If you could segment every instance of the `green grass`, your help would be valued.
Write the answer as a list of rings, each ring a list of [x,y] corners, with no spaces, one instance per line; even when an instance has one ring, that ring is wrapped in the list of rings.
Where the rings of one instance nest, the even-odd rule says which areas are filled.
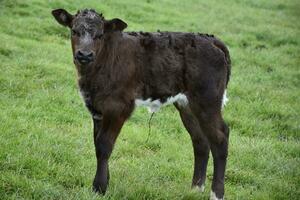
[[[74,13],[78,9],[87,7],[102,11],[107,18],[118,17],[129,23],[128,30],[145,31],[167,30],[212,33],[218,36],[229,46],[233,62],[232,77],[228,91],[230,100],[228,105],[224,110],[224,116],[231,128],[230,146],[226,179],[226,199],[300,199],[300,66],[300,3],[296,0],[230,0],[224,1],[208,0],[152,0],[142,1],[120,0],[111,1],[55,0],[0,0],[0,177],[0,199],[102,199],[91,192],[91,185],[95,170],[95,159],[92,135],[91,119],[78,94],[76,82],[76,73],[72,61],[68,30],[58,25],[50,14],[51,9],[63,7]],[[212,175],[212,164],[210,160],[206,190],[202,195],[190,191],[193,162],[191,141],[173,107],[167,107],[155,115],[152,122],[152,130],[149,141],[147,141],[149,115],[145,109],[138,109],[123,128],[110,161],[111,179],[109,190],[104,199],[208,199]]]

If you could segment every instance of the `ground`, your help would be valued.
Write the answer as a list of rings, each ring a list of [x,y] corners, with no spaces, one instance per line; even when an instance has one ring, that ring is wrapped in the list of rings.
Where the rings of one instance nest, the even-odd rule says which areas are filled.
[[[95,170],[95,159],[92,135],[92,126],[91,119],[79,96],[76,83],[76,73],[73,65],[68,30],[58,25],[51,15],[51,10],[55,8],[64,8],[73,13],[82,8],[93,8],[104,13],[107,18],[119,17],[128,23],[128,31],[180,31],[210,33],[219,37],[228,45],[232,58],[232,78],[228,87],[229,102],[224,111],[224,117],[231,129],[228,164],[226,176],[226,199],[300,199],[300,193],[300,115],[300,58],[300,3],[296,0],[230,0],[224,1],[210,0],[152,0],[142,1],[120,0],[111,1],[53,0],[0,0],[0,125],[0,199],[102,199],[91,192],[91,185]],[[151,132],[148,139],[148,121],[150,117],[146,109],[138,109],[123,128],[110,161],[111,179],[109,190],[104,199],[208,199],[212,175],[212,164],[210,160],[206,190],[202,195],[190,190],[193,162],[193,157],[191,141],[173,107],[168,107],[155,114],[151,124]]]

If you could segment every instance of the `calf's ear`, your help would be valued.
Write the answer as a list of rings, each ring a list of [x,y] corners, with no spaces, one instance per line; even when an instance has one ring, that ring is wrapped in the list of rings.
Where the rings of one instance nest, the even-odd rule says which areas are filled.
[[[123,21],[121,19],[115,18],[116,19],[109,20],[105,22],[105,26],[104,28],[105,32],[112,31],[123,31],[127,26],[127,24]]]
[[[58,23],[64,26],[72,27],[71,26],[72,21],[74,17],[74,16],[67,12],[66,10],[62,9],[56,9],[52,11],[52,14]]]

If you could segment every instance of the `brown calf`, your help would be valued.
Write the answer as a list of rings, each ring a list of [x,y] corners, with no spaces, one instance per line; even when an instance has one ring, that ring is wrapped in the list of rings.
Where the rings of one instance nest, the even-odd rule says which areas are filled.
[[[183,123],[191,137],[194,150],[194,173],[191,186],[203,191],[210,149],[213,156],[214,166],[211,199],[223,199],[224,193],[224,176],[227,157],[229,130],[222,117],[221,111],[223,98],[230,74],[230,63],[229,52],[223,43],[212,35],[175,32],[144,33],[140,32],[122,32],[128,25],[120,19],[107,20],[101,15],[92,10],[85,9],[73,15],[62,9],[58,9],[51,12],[59,23],[70,28],[72,34],[71,39],[74,60],[78,73],[79,87],[87,107],[92,114],[94,125],[94,139],[97,161],[97,169],[93,185],[94,191],[104,194],[106,192],[109,179],[109,172],[108,161],[119,133],[124,123],[130,116],[136,105],[144,105],[149,107],[151,112],[157,111],[161,105],[174,104],[179,112]]]

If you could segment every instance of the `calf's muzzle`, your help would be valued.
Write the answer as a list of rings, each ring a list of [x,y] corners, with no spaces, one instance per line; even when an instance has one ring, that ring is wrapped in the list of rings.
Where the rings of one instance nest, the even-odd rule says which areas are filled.
[[[76,60],[81,64],[85,65],[88,64],[94,60],[94,53],[91,51],[84,51],[78,50],[75,54],[75,60]]]

